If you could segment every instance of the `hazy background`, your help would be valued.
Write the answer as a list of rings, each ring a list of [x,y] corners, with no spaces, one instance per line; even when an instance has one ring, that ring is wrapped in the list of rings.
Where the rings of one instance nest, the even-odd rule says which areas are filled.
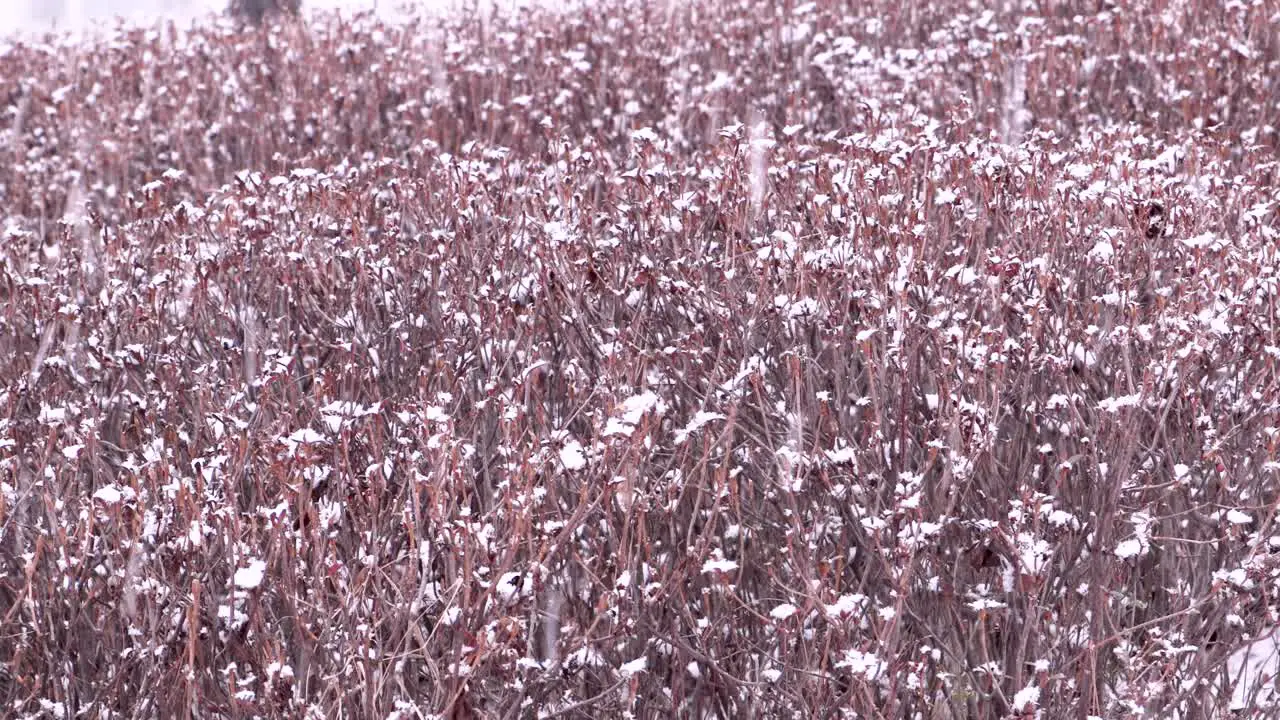
[[[153,21],[165,18],[186,22],[209,13],[223,12],[227,4],[227,0],[0,0],[0,35],[16,32],[53,28],[80,29],[111,22],[117,16],[140,21]],[[458,0],[303,0],[304,13],[307,9],[328,9],[355,10],[372,8],[391,13],[406,5],[433,8],[449,7],[463,4]],[[489,0],[489,4],[511,4],[510,0]]]

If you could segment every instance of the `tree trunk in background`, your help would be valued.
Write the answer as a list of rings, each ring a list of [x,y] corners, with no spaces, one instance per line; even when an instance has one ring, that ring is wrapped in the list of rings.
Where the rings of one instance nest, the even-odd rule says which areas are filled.
[[[246,19],[256,24],[261,23],[266,16],[273,14],[296,14],[300,11],[301,0],[230,0],[228,11],[234,16]]]

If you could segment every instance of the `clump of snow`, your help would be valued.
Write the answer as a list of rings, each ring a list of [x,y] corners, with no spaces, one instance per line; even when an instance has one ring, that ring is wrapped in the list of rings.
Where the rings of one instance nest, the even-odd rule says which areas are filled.
[[[850,463],[856,462],[857,452],[854,448],[841,448],[832,450],[825,451],[825,455],[830,462],[835,464]]]
[[[619,675],[624,678],[628,678],[647,670],[647,658],[642,656],[633,660],[623,664],[619,669]]]
[[[858,594],[846,594],[838,598],[835,603],[826,605],[824,609],[827,616],[833,619],[846,619],[852,616],[856,611],[865,607],[868,599],[866,596]]]
[[[1235,525],[1241,525],[1253,522],[1253,517],[1245,512],[1233,508],[1227,512],[1226,518],[1228,523]]]
[[[728,573],[738,568],[738,563],[731,560],[721,558],[719,559],[712,559],[705,562],[702,567],[702,573]]]
[[[855,649],[850,649],[846,651],[843,659],[835,663],[835,667],[847,669],[856,676],[860,676],[869,681],[879,680],[887,668],[886,663],[874,653],[860,651]]]
[[[245,590],[251,590],[260,586],[264,580],[266,565],[265,561],[258,559],[254,559],[249,562],[247,566],[239,569],[234,573],[233,582],[236,587]]]
[[[629,437],[640,424],[645,414],[652,411],[658,414],[665,412],[666,406],[665,402],[653,392],[646,392],[626,399],[620,404],[615,412],[615,417],[611,417],[607,422],[603,435],[607,437],[615,435]]]
[[[773,608],[769,613],[771,617],[777,620],[786,620],[795,614],[798,610],[797,606],[787,603],[783,603]]]
[[[316,431],[310,428],[302,428],[290,434],[289,436],[282,438],[282,442],[286,445],[291,455],[295,455],[302,447],[310,445],[325,443],[326,439]]]
[[[579,442],[571,440],[565,443],[559,452],[559,458],[561,463],[567,470],[574,471],[584,469],[588,464],[583,447]]]
[[[1040,698],[1041,689],[1033,684],[1029,684],[1015,694],[1012,704],[1012,709],[1018,713],[1023,713],[1037,706]]]
[[[1143,555],[1147,552],[1147,545],[1137,538],[1130,538],[1119,543],[1115,550],[1116,556],[1122,559],[1128,559]]]
[[[699,411],[695,415],[693,419],[682,429],[676,431],[674,441],[677,445],[682,444],[687,441],[688,437],[707,424],[713,421],[727,419],[724,414],[703,411]]]
[[[511,571],[503,574],[500,578],[496,586],[496,591],[500,599],[504,603],[509,604],[519,597],[529,583],[529,579],[523,573]]]
[[[115,484],[102,487],[93,494],[94,499],[106,505],[111,506],[117,505],[124,501],[133,499],[135,494],[132,488],[125,487]]]

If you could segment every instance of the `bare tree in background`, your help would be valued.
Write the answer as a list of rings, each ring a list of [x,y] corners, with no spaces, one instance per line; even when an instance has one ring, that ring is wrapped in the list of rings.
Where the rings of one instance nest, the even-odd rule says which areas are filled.
[[[261,23],[267,16],[277,14],[288,14],[297,15],[300,9],[301,0],[230,0],[228,10],[233,16],[246,19],[255,24]]]

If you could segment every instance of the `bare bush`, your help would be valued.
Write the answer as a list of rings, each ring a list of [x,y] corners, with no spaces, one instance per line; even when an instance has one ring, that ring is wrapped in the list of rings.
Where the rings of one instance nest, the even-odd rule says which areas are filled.
[[[668,6],[609,0],[570,15],[542,9],[387,24],[369,15],[268,26],[254,39],[221,24],[183,33],[124,28],[102,43],[54,37],[0,53],[9,111],[0,118],[5,240],[0,255],[0,702],[12,717],[902,717],[1269,716],[1267,670],[1248,649],[1267,647],[1277,612],[1277,224],[1274,7],[1184,3],[1151,20],[1132,8],[1058,2],[1043,12],[973,11],[963,2],[692,2]]]

